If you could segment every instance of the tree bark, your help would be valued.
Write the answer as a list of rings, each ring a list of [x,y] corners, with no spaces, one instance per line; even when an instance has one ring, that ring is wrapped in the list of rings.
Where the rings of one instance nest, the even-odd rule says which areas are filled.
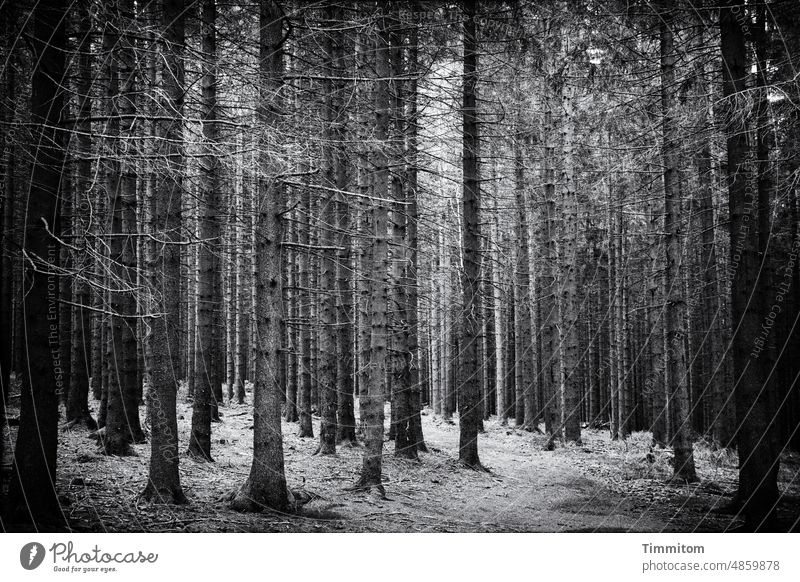
[[[258,178],[258,195],[256,201],[256,296],[255,314],[258,338],[254,378],[254,455],[249,477],[233,499],[232,508],[239,511],[259,511],[265,508],[284,512],[292,509],[293,499],[286,485],[281,427],[281,401],[280,368],[283,332],[282,278],[283,262],[281,254],[283,233],[282,214],[284,210],[284,186],[278,179],[279,169],[272,163],[265,132],[273,131],[282,114],[279,90],[282,84],[283,64],[283,13],[275,0],[260,0],[259,78],[259,104],[257,116],[262,128],[259,144],[259,164],[263,171]]]
[[[686,482],[697,482],[688,414],[688,373],[684,344],[687,309],[681,277],[682,257],[682,228],[679,165],[679,148],[674,93],[675,74],[674,70],[675,56],[672,11],[668,9],[661,13],[660,37],[662,126],[662,155],[664,167],[665,217],[665,247],[666,253],[665,276],[666,295],[665,330],[667,350],[666,385],[670,395],[673,424],[672,442],[674,455],[673,462],[673,479]]]
[[[77,87],[79,96],[77,116],[83,120],[78,124],[77,147],[77,168],[73,220],[74,233],[84,245],[88,245],[89,235],[88,209],[92,201],[92,169],[91,165],[92,143],[90,118],[92,109],[91,88],[92,71],[91,30],[92,22],[89,9],[89,0],[83,0],[79,5],[80,16],[87,28],[78,45],[79,54]],[[88,401],[92,354],[92,320],[89,305],[89,287],[82,277],[74,281],[72,334],[71,351],[71,372],[66,417],[69,427],[83,423],[92,431],[98,427],[90,414]],[[90,264],[87,252],[81,256],[75,253],[76,269],[88,269]]]
[[[180,286],[176,274],[179,269],[180,253],[178,245],[160,244],[155,241],[177,240],[178,234],[172,230],[176,219],[180,222],[180,174],[183,161],[181,124],[183,72],[181,51],[183,43],[183,0],[163,0],[160,9],[160,26],[163,36],[160,54],[162,65],[155,70],[165,92],[159,107],[169,120],[155,126],[156,139],[161,140],[160,150],[166,162],[165,176],[157,193],[155,184],[150,187],[146,210],[148,214],[147,229],[154,237],[148,239],[146,265],[150,280],[149,309],[163,315],[151,322],[150,345],[146,350],[150,375],[150,388],[148,392],[148,408],[151,425],[151,450],[148,482],[142,494],[143,498],[156,502],[182,504],[187,502],[180,481],[176,405],[178,384],[175,375],[175,358],[170,349],[175,350],[175,336],[180,333],[180,303],[176,300],[180,295]]]
[[[415,26],[410,32],[408,52],[408,73],[410,77],[407,96],[405,100],[408,108],[406,116],[407,124],[406,132],[407,138],[406,158],[407,168],[407,185],[405,190],[406,212],[406,245],[408,252],[405,274],[406,298],[408,302],[406,308],[408,336],[404,367],[409,373],[408,381],[410,388],[409,432],[410,446],[415,448],[417,452],[427,452],[422,429],[421,415],[422,403],[422,381],[420,371],[422,367],[422,354],[419,337],[419,302],[418,298],[419,280],[418,239],[418,119],[417,104],[418,94],[416,77],[419,73],[418,52],[418,32]]]
[[[731,280],[731,298],[732,356],[734,364],[734,392],[737,429],[736,436],[739,459],[739,480],[738,501],[742,503],[746,520],[745,528],[751,531],[764,531],[774,527],[775,510],[779,495],[777,480],[780,458],[772,437],[775,413],[764,380],[762,367],[758,361],[754,341],[758,340],[761,322],[757,302],[749,300],[759,286],[759,233],[753,212],[758,202],[752,189],[748,185],[752,171],[745,121],[747,113],[736,107],[737,96],[745,92],[747,59],[744,27],[736,18],[745,8],[736,0],[726,0],[720,10],[721,53],[723,62],[723,92],[726,108],[725,126],[727,141],[728,202],[730,221],[730,262],[728,267]]]
[[[58,404],[55,386],[56,369],[50,352],[54,336],[50,334],[52,324],[58,321],[58,303],[48,287],[56,284],[55,276],[47,274],[58,267],[58,252],[49,230],[55,234],[60,217],[61,170],[64,159],[62,121],[65,87],[65,4],[57,0],[42,0],[36,4],[32,14],[33,28],[32,44],[34,65],[31,82],[31,114],[34,161],[27,207],[23,248],[30,259],[24,262],[25,295],[23,305],[25,358],[21,369],[20,422],[3,522],[5,526],[12,523],[32,523],[38,528],[46,524],[57,526],[66,522],[57,494],[56,475]]]
[[[375,113],[374,136],[377,144],[373,153],[374,181],[374,199],[372,203],[372,224],[374,237],[368,311],[370,319],[369,356],[366,384],[360,395],[365,429],[365,449],[360,477],[357,484],[358,488],[374,489],[380,496],[385,496],[382,480],[382,455],[384,428],[384,398],[386,390],[386,367],[388,284],[389,269],[388,260],[388,210],[385,200],[389,199],[388,140],[388,128],[390,108],[389,81],[391,74],[389,52],[389,34],[387,29],[389,9],[389,3],[383,0],[379,4],[377,30],[374,47],[375,61],[374,101]]]
[[[317,453],[327,455],[336,453],[337,413],[337,336],[336,277],[337,263],[335,246],[338,238],[332,228],[337,222],[337,195],[334,190],[338,187],[339,166],[342,162],[340,155],[342,140],[341,121],[345,115],[339,110],[340,83],[332,80],[338,74],[337,67],[340,63],[340,58],[337,54],[343,41],[343,33],[334,29],[324,33],[324,45],[326,68],[326,78],[324,82],[324,117],[323,186],[328,187],[321,202],[321,224],[320,243],[324,248],[320,263],[320,284],[321,290],[319,323],[320,361],[317,379],[320,398],[320,439]],[[326,3],[323,12],[324,24],[333,28],[342,18],[342,10],[332,3]]]
[[[105,424],[99,435],[101,450],[110,455],[131,455],[130,443],[145,441],[138,415],[139,402],[137,384],[136,316],[137,312],[134,291],[136,283],[136,269],[135,237],[129,236],[137,233],[136,214],[136,175],[128,140],[117,138],[108,183],[111,195],[111,238],[109,246],[112,279],[110,283],[110,305],[112,313],[106,351],[106,361],[109,368]],[[135,52],[133,40],[135,22],[132,0],[119,0],[117,7],[118,34],[109,33],[109,41],[113,51],[112,56],[110,88],[113,112],[128,120],[135,109]],[[119,121],[111,119],[109,135],[125,138],[134,133],[132,124],[120,129]]]
[[[480,417],[480,389],[479,380],[480,364],[477,358],[477,345],[480,340],[480,330],[478,317],[479,303],[480,243],[480,201],[478,148],[479,144],[477,107],[475,91],[478,73],[477,36],[475,20],[477,8],[477,0],[466,0],[464,4],[463,43],[463,149],[462,166],[463,174],[462,207],[464,227],[462,233],[462,258],[464,269],[462,279],[463,306],[462,337],[464,343],[461,347],[463,381],[459,394],[459,418],[460,422],[459,461],[469,468],[483,470],[478,453],[478,433]]]
[[[564,220],[563,243],[560,248],[561,284],[560,310],[562,315],[560,341],[563,348],[563,378],[561,384],[561,417],[560,422],[563,427],[563,437],[565,441],[580,443],[581,439],[580,412],[581,398],[580,373],[579,368],[581,360],[578,337],[578,292],[577,273],[579,257],[579,223],[577,195],[574,182],[573,151],[574,122],[573,115],[573,87],[566,81],[562,86],[562,120],[563,128],[561,192],[562,213]]]
[[[217,129],[216,30],[216,0],[203,0],[201,19],[201,47],[204,58],[201,64],[201,114],[203,138],[201,148],[198,220],[199,224],[198,270],[197,289],[197,320],[196,383],[192,419],[192,428],[188,451],[190,457],[211,459],[211,437],[210,422],[218,405],[214,392],[221,385],[222,349],[221,333],[222,287],[220,261],[220,213],[218,166],[216,153]]]
[[[515,172],[514,188],[516,207],[516,236],[515,291],[516,305],[514,322],[515,328],[516,356],[517,415],[517,425],[528,431],[533,431],[536,415],[535,405],[536,379],[533,375],[531,361],[537,355],[532,351],[531,330],[530,277],[529,244],[528,238],[529,234],[525,186],[525,176],[523,144],[523,138],[520,134],[514,142]],[[518,122],[517,134],[522,132],[521,123]]]

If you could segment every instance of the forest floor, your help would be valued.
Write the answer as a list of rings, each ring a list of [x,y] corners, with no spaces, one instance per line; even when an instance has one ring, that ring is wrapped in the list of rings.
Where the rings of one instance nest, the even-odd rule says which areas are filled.
[[[394,458],[392,442],[386,442],[383,470],[387,500],[370,493],[350,491],[360,469],[364,447],[338,447],[337,456],[314,456],[318,439],[298,438],[296,425],[283,423],[287,483],[292,489],[302,489],[320,496],[293,515],[273,513],[243,514],[229,510],[226,499],[248,476],[252,452],[252,410],[250,404],[221,407],[224,421],[213,426],[212,453],[215,463],[199,462],[182,454],[180,468],[182,483],[190,504],[182,506],[153,505],[138,499],[147,479],[149,444],[135,445],[136,457],[109,457],[98,453],[85,428],[61,432],[58,462],[58,487],[72,531],[304,532],[716,532],[736,529],[740,519],[719,510],[731,502],[736,484],[736,455],[729,451],[715,451],[700,442],[694,448],[700,483],[681,485],[669,483],[671,452],[657,449],[650,454],[650,433],[634,433],[625,442],[611,441],[607,431],[583,429],[583,445],[558,445],[554,451],[544,451],[545,436],[500,425],[495,419],[485,422],[486,432],[479,436],[479,454],[488,472],[476,472],[458,464],[458,426],[423,411],[423,434],[430,452],[421,454],[418,462]],[[784,455],[780,477],[783,500],[778,512],[786,530],[796,529],[800,512],[800,454]],[[178,412],[182,448],[186,449],[192,405],[181,401]],[[319,427],[315,417],[315,436]]]

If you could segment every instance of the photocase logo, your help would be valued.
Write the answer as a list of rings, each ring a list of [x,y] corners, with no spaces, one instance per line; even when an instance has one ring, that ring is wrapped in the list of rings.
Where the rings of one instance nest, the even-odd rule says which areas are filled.
[[[30,542],[23,546],[20,552],[20,562],[23,568],[27,570],[33,570],[40,566],[45,557],[45,549],[42,544],[35,542]]]

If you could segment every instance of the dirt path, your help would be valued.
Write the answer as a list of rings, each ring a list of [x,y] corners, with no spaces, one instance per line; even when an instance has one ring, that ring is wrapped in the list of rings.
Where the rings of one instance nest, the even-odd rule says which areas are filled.
[[[554,451],[543,451],[544,437],[487,422],[486,432],[479,437],[480,455],[490,472],[474,472],[457,464],[458,427],[426,413],[423,417],[424,434],[430,450],[416,462],[393,458],[393,443],[386,442],[384,472],[387,499],[347,490],[361,469],[362,447],[340,447],[336,457],[312,456],[318,441],[296,437],[296,425],[284,425],[287,480],[291,488],[303,488],[320,496],[298,515],[240,514],[228,510],[225,497],[243,482],[249,472],[252,450],[252,412],[248,405],[223,408],[224,422],[213,427],[213,463],[201,463],[182,456],[181,479],[191,503],[178,508],[144,504],[137,498],[146,481],[148,445],[136,445],[137,457],[116,458],[99,455],[83,430],[63,434],[59,456],[59,484],[65,511],[76,530],[107,531],[330,531],[461,532],[658,531],[721,531],[730,525],[731,518],[709,511],[729,501],[735,478],[735,457],[697,451],[698,467],[703,482],[689,487],[669,485],[668,453],[656,451],[651,463],[647,458],[649,435],[636,433],[624,443],[611,442],[606,431],[584,431],[584,446],[560,446]],[[179,413],[182,448],[187,443],[190,407],[181,403]],[[797,464],[784,469],[796,477],[791,494],[797,495]]]

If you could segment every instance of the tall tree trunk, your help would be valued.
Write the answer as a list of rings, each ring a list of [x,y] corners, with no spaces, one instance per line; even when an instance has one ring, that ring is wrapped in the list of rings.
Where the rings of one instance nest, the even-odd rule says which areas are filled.
[[[152,294],[148,306],[154,312],[164,314],[152,321],[148,354],[151,385],[148,391],[148,407],[151,424],[151,450],[148,483],[142,494],[143,498],[157,502],[182,504],[187,501],[180,482],[176,406],[178,384],[175,376],[177,355],[173,353],[178,345],[174,338],[180,333],[180,285],[177,277],[180,264],[180,250],[177,244],[162,244],[155,241],[177,241],[179,236],[175,229],[180,222],[181,198],[181,176],[183,160],[182,133],[183,72],[182,51],[184,40],[184,8],[182,0],[162,0],[160,7],[160,25],[163,43],[159,46],[161,65],[156,72],[164,92],[159,108],[166,119],[154,127],[160,151],[166,163],[165,173],[157,193],[155,186],[150,189],[152,200],[148,200],[146,208],[148,215],[147,227],[153,237],[148,239],[146,260]]]
[[[618,235],[615,225],[619,215],[612,209],[614,204],[610,151],[609,151],[606,181],[607,212],[606,217],[607,227],[608,271],[607,281],[609,302],[607,311],[608,317],[608,375],[610,416],[610,431],[612,440],[619,439],[619,379],[618,368],[621,363],[618,358],[618,351],[619,333],[617,304],[620,300],[618,284],[618,271],[620,267],[618,259],[616,240]],[[609,134],[607,141],[609,148],[611,140]]]
[[[91,125],[90,121],[92,106],[91,94],[92,64],[91,40],[92,36],[89,0],[84,0],[79,4],[80,16],[85,28],[78,44],[79,57],[77,86],[79,98],[78,103],[77,169],[73,221],[74,233],[83,245],[88,245],[90,224],[87,210],[92,202],[92,167],[91,160],[92,148]],[[66,415],[69,427],[82,423],[92,430],[98,428],[90,413],[88,402],[92,347],[92,321],[89,300],[89,286],[81,276],[74,283],[73,301],[76,305],[73,310],[71,353],[71,373]],[[75,254],[75,269],[89,269],[89,253]]]
[[[623,212],[624,201],[622,188],[616,188],[617,197],[615,204],[614,234],[612,238],[614,249],[615,268],[614,273],[614,312],[613,316],[615,343],[614,362],[615,381],[617,400],[616,404],[617,420],[617,437],[624,440],[630,434],[629,419],[629,372],[627,364],[627,344],[628,336],[626,307],[626,285],[627,259],[625,255],[625,218]]]
[[[136,281],[135,237],[129,236],[136,233],[136,173],[128,138],[135,132],[134,118],[136,91],[136,58],[133,40],[135,21],[132,0],[119,0],[118,11],[119,35],[113,35],[113,59],[118,80],[111,79],[112,94],[115,98],[113,113],[126,121],[124,131],[119,125],[119,121],[111,120],[109,135],[121,135],[114,151],[117,157],[112,163],[110,182],[112,198],[111,208],[112,236],[109,245],[112,276],[110,306],[113,313],[106,351],[109,379],[106,409],[105,427],[99,435],[101,448],[108,455],[131,455],[130,442],[143,442],[144,436],[140,424],[138,410],[139,404],[136,367],[136,301],[134,296]],[[120,82],[118,94],[115,88]]]
[[[495,195],[491,237],[493,266],[492,271],[492,303],[494,316],[495,373],[495,393],[497,414],[501,425],[507,425],[506,379],[505,356],[504,314],[502,308],[501,263],[501,250],[499,236],[499,214],[497,210],[497,198]]]
[[[249,273],[248,247],[246,234],[248,230],[250,206],[248,201],[250,189],[243,178],[242,189],[236,203],[237,220],[235,226],[235,233],[237,250],[235,262],[236,314],[235,318],[234,377],[234,393],[238,403],[243,404],[245,400],[247,371],[246,366],[251,316],[248,306],[248,297],[252,283]]]
[[[553,142],[557,129],[554,119],[552,94],[559,83],[553,72],[549,70],[543,82],[544,121],[544,140],[542,160],[543,190],[544,201],[540,223],[539,240],[542,256],[540,274],[538,278],[540,295],[538,302],[542,313],[541,350],[541,373],[542,393],[544,397],[543,407],[545,412],[545,430],[553,437],[558,426],[560,414],[558,398],[560,367],[560,358],[557,334],[557,288],[554,271],[557,263],[558,252],[557,239],[557,209],[555,175],[555,147]]]
[[[562,84],[562,123],[563,127],[561,193],[562,214],[564,221],[564,230],[563,243],[560,248],[561,286],[560,309],[561,315],[561,344],[563,348],[563,378],[561,384],[561,417],[560,422],[563,427],[563,438],[567,441],[580,443],[581,439],[580,413],[581,399],[581,376],[579,370],[581,360],[578,337],[578,292],[577,273],[579,258],[579,223],[577,195],[574,182],[573,151],[574,122],[573,115],[573,89],[569,81]]]
[[[406,232],[408,256],[405,273],[405,285],[407,289],[407,304],[408,334],[406,358],[404,366],[408,371],[410,390],[409,430],[410,446],[415,447],[417,452],[427,452],[422,429],[421,415],[422,403],[422,384],[420,370],[422,366],[422,351],[419,344],[419,307],[418,303],[419,275],[418,246],[418,122],[417,102],[418,96],[416,75],[419,75],[418,52],[418,31],[414,26],[409,34],[408,62],[409,84],[406,100],[408,109],[406,117],[408,124],[406,135],[407,142],[406,161],[408,165],[407,172],[407,185],[405,190],[407,227]]]
[[[339,234],[335,239],[338,245],[338,258],[336,268],[336,316],[337,330],[336,343],[337,365],[336,373],[337,413],[336,442],[351,446],[356,445],[356,425],[354,407],[354,371],[355,355],[353,350],[354,342],[353,275],[355,271],[351,251],[354,237],[350,236],[351,211],[347,196],[341,192],[346,191],[348,182],[347,169],[342,149],[347,132],[344,104],[343,86],[337,82],[333,108],[336,124],[334,128],[340,144],[336,150],[335,186],[340,192],[336,199],[336,226]],[[343,44],[346,38],[342,35],[339,42],[334,43],[332,48],[334,57],[333,68],[337,75],[345,69]],[[337,18],[341,17],[341,13],[337,10]]]
[[[65,73],[65,5],[57,0],[42,0],[36,4],[32,14],[33,26],[32,48],[34,65],[31,82],[31,114],[34,161],[32,171],[22,248],[31,260],[24,262],[25,293],[23,306],[25,359],[21,368],[20,422],[3,524],[30,522],[39,527],[43,524],[63,524],[65,520],[57,494],[56,475],[58,404],[55,388],[56,371],[51,353],[50,323],[58,318],[58,303],[47,287],[56,284],[55,275],[47,275],[58,267],[58,253],[50,231],[56,233],[60,218],[61,170],[64,158],[63,135],[60,129],[64,107]]]
[[[254,257],[256,264],[256,294],[255,315],[258,339],[254,378],[254,453],[249,477],[233,499],[232,508],[241,511],[259,511],[266,507],[278,511],[290,511],[292,499],[286,485],[281,427],[281,398],[280,371],[283,331],[282,278],[283,262],[281,254],[283,233],[282,214],[284,210],[284,186],[277,178],[279,169],[271,159],[266,137],[267,131],[273,131],[282,114],[279,90],[282,84],[283,64],[283,20],[281,8],[274,0],[260,0],[259,88],[257,116],[261,126],[259,145],[259,164],[263,171],[258,178],[258,194],[255,205],[257,235]]]
[[[399,19],[394,18],[393,23],[390,57],[392,82],[392,140],[393,168],[391,185],[393,236],[394,240],[391,265],[394,290],[393,328],[391,337],[394,341],[395,365],[390,374],[394,381],[392,408],[392,426],[394,430],[395,456],[417,459],[416,443],[412,440],[412,393],[418,380],[416,344],[416,330],[412,339],[412,318],[416,321],[416,301],[412,307],[409,302],[409,294],[416,281],[409,278],[411,250],[408,229],[410,219],[404,205],[408,198],[407,185],[409,174],[408,160],[404,158],[406,147],[405,134],[412,122],[406,119],[405,102],[406,98],[404,81],[399,80],[405,75],[405,56],[404,37],[399,31]]]
[[[218,267],[215,249],[208,248],[217,242],[203,242],[198,250],[197,309],[197,332],[195,356],[195,388],[192,406],[192,428],[189,438],[188,454],[197,459],[211,460],[211,421],[218,416],[214,392],[215,384],[219,379],[215,366],[217,358],[216,332],[214,322],[218,289]],[[216,170],[212,144],[216,138],[216,81],[215,77],[216,41],[214,30],[216,6],[203,4],[201,39],[204,58],[201,67],[201,117],[203,124],[202,156],[200,160],[200,196],[197,220],[200,221],[201,238],[220,235],[217,212]],[[162,82],[169,100],[166,108],[174,119],[167,129],[167,136],[179,139],[181,134],[181,98],[183,76],[182,47],[184,43],[183,17],[176,12],[183,9],[183,0],[164,0],[163,16],[166,26],[165,60],[167,65]],[[170,167],[172,186],[179,186],[181,178],[178,167]],[[166,192],[169,197],[180,196],[180,191],[174,187]]]
[[[674,70],[675,56],[672,12],[668,8],[661,16],[660,35],[662,127],[663,134],[662,155],[664,166],[665,218],[665,246],[666,254],[665,277],[666,294],[665,327],[667,349],[666,384],[671,398],[671,415],[673,422],[672,444],[674,453],[673,464],[673,479],[688,482],[697,481],[688,414],[688,370],[684,345],[686,314],[687,307],[684,295],[681,271],[682,261],[682,227],[679,164],[679,147],[674,92],[675,74]]]
[[[302,288],[301,301],[300,335],[301,339],[300,345],[301,353],[300,393],[298,397],[299,419],[299,427],[298,436],[305,438],[313,438],[312,411],[312,381],[313,377],[312,364],[312,351],[313,347],[312,336],[312,283],[311,275],[312,267],[309,249],[310,249],[312,224],[311,216],[312,212],[312,201],[309,187],[305,186],[301,192],[301,204],[306,217],[305,224],[300,226],[301,230],[300,238],[305,249],[300,253],[299,274],[299,280]],[[305,171],[302,163],[301,172]]]
[[[198,339],[198,292],[199,266],[197,245],[192,245],[182,249],[182,262],[185,267],[186,288],[185,315],[186,326],[185,330],[186,338],[186,369],[185,373],[187,398],[194,399],[197,377]],[[199,236],[199,221],[198,208],[194,201],[198,198],[196,192],[191,196],[183,198],[185,203],[182,213],[186,230],[194,240]]]
[[[389,5],[387,1],[381,0],[379,6],[377,32],[375,39],[375,79],[374,98],[375,115],[374,136],[376,143],[373,160],[375,197],[372,203],[372,222],[374,237],[369,299],[369,313],[371,328],[369,343],[369,359],[365,388],[361,392],[360,406],[363,410],[363,418],[365,426],[365,452],[358,487],[373,489],[381,496],[386,496],[381,480],[382,470],[382,455],[384,428],[384,400],[386,380],[386,361],[388,285],[388,211],[385,200],[389,199],[388,140],[388,128],[390,108],[389,81],[391,73],[389,54],[389,36],[387,28]]]
[[[515,269],[516,300],[515,319],[515,337],[517,357],[516,362],[516,381],[518,394],[522,397],[517,399],[517,423],[522,420],[521,426],[528,431],[532,431],[535,425],[536,415],[535,405],[536,379],[533,374],[531,362],[537,355],[532,351],[531,330],[531,317],[529,259],[529,234],[525,186],[524,149],[523,136],[519,135],[514,143],[515,171],[514,189],[517,214],[516,229],[517,240],[514,246],[517,250]],[[521,123],[518,119],[518,134],[522,132]]]
[[[203,0],[201,19],[201,41],[204,58],[201,64],[201,114],[203,137],[200,164],[200,190],[198,216],[200,241],[198,250],[196,383],[192,417],[192,425],[188,453],[195,458],[211,459],[211,441],[210,420],[216,415],[214,410],[218,405],[214,392],[222,382],[221,299],[222,287],[220,261],[220,217],[219,182],[216,155],[217,130],[216,41],[216,0]]]
[[[698,214],[701,246],[703,290],[702,303],[709,357],[707,381],[710,392],[710,432],[715,443],[721,447],[733,446],[733,414],[731,398],[731,386],[725,351],[729,345],[729,327],[723,316],[725,311],[724,300],[720,291],[721,279],[719,275],[714,204],[714,187],[715,179],[712,166],[711,137],[712,128],[706,112],[710,109],[707,87],[705,66],[701,65],[698,77],[698,93],[703,114],[699,131],[702,139],[700,152],[697,158],[697,168],[700,191],[698,199]],[[698,50],[705,46],[705,34],[698,35]]]
[[[11,251],[14,239],[13,232],[16,201],[14,175],[15,157],[13,147],[3,147],[2,159],[0,159],[0,244],[0,432],[0,466],[5,466],[4,460],[6,441],[6,404],[9,394],[14,345],[15,316],[14,293],[15,269]],[[15,62],[10,52],[14,28],[15,12],[11,3],[4,3],[0,8],[0,18],[3,22],[2,33],[4,54],[8,54],[6,65],[0,73],[0,86],[5,95],[14,95],[16,87]],[[4,124],[13,122],[14,110],[3,106],[0,110],[0,122]],[[5,472],[0,472],[0,490],[5,490]]]
[[[452,424],[452,416],[455,409],[455,385],[451,373],[454,362],[453,335],[453,317],[451,308],[452,300],[451,277],[451,250],[448,244],[445,230],[447,226],[447,219],[445,214],[442,220],[442,229],[440,233],[440,251],[442,255],[441,290],[441,354],[441,414],[444,419]]]
[[[324,82],[324,119],[323,186],[327,188],[321,201],[321,228],[320,241],[322,248],[320,285],[321,289],[320,324],[320,364],[317,379],[320,396],[320,440],[317,452],[324,455],[336,453],[337,409],[337,335],[336,322],[337,318],[336,297],[336,248],[337,236],[332,229],[337,220],[337,195],[339,167],[342,161],[338,153],[342,146],[341,120],[344,116],[338,109],[339,82],[334,82],[333,77],[339,74],[337,67],[341,62],[335,53],[339,50],[343,41],[343,33],[331,30],[324,34],[324,48],[326,55],[326,78]],[[342,10],[332,3],[325,3],[323,18],[326,25],[335,27],[342,18]]]
[[[745,9],[737,0],[726,0],[720,10],[721,53],[723,62],[723,92],[726,108],[727,164],[730,225],[730,254],[731,298],[732,356],[734,364],[734,395],[738,430],[736,434],[739,459],[739,480],[738,501],[742,503],[746,519],[745,527],[750,531],[770,529],[774,526],[775,509],[779,496],[777,481],[780,459],[772,438],[774,411],[768,390],[764,390],[765,385],[762,366],[752,354],[760,329],[759,305],[750,298],[758,290],[759,260],[759,233],[752,213],[757,204],[754,193],[748,186],[752,170],[748,154],[747,132],[743,124],[747,114],[736,107],[737,96],[746,92],[746,69],[747,65],[745,32],[736,17]]]
[[[482,469],[478,454],[478,433],[480,417],[480,389],[479,380],[480,364],[477,357],[477,345],[480,340],[480,331],[478,317],[479,304],[480,242],[480,199],[478,150],[479,142],[476,95],[477,69],[478,64],[476,22],[477,0],[466,0],[464,6],[463,40],[464,46],[463,67],[463,184],[462,197],[464,222],[462,245],[464,270],[462,280],[463,306],[462,335],[464,343],[461,347],[463,359],[463,383],[460,387],[459,400],[460,437],[459,442],[459,461],[472,469]]]

